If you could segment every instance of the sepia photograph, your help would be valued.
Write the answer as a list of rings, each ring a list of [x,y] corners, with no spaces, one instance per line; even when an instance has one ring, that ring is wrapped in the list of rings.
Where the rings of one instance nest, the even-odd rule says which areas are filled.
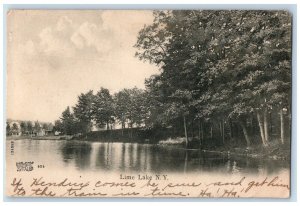
[[[8,197],[59,197],[182,198],[290,198],[292,99],[292,14],[286,10],[57,10],[40,10],[10,9],[6,14],[6,64],[6,179],[5,192]]]

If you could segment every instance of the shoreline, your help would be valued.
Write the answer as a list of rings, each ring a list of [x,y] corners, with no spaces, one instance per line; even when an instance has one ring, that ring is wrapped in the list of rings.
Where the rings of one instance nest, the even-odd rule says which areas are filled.
[[[70,140],[74,137],[66,135],[59,136],[56,136],[52,135],[53,136],[31,136],[33,137],[29,136],[6,136],[6,140],[23,140],[27,139],[32,140]]]

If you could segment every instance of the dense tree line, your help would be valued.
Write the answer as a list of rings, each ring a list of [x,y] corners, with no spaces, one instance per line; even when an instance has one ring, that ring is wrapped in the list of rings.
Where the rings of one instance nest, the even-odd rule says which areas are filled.
[[[291,16],[285,11],[175,11],[154,11],[154,22],[140,30],[135,47],[137,51],[136,55],[140,60],[147,61],[160,67],[161,73],[145,80],[146,90],[136,89],[124,89],[111,96],[109,89],[101,88],[95,95],[92,91],[79,95],[77,103],[72,110],[68,107],[62,114],[61,119],[56,122],[55,126],[67,134],[86,133],[90,131],[93,123],[108,130],[115,124],[120,124],[122,129],[126,127],[171,128],[179,131],[185,136],[187,145],[192,138],[197,138],[202,145],[207,139],[216,139],[223,144],[234,141],[240,141],[249,146],[253,144],[260,143],[265,146],[269,145],[271,138],[279,139],[283,145],[287,140],[290,125],[291,105]]]
[[[225,121],[232,128],[232,121],[237,122],[242,129],[246,144],[250,146],[255,135],[253,129],[256,123],[259,128],[261,141],[264,146],[269,145],[270,116],[279,114],[280,120],[280,133],[281,143],[285,142],[286,133],[285,128],[286,110],[290,115],[291,93],[291,16],[286,11],[154,11],[155,18],[153,24],[145,27],[140,31],[136,47],[138,51],[136,56],[143,60],[156,64],[161,67],[161,74],[153,77],[146,83],[154,99],[161,108],[159,113],[163,121],[169,122],[173,120],[182,121],[186,138],[188,138],[187,124],[199,123],[199,137],[203,138],[204,133],[212,135],[215,129],[219,127],[219,134],[225,142]],[[209,133],[203,124],[211,128]]]
[[[60,120],[55,121],[55,129],[69,135],[81,133],[82,134],[90,132],[94,124],[99,128],[110,130],[117,124],[120,125],[121,129],[136,127],[145,126],[146,111],[145,98],[146,91],[136,88],[122,90],[113,95],[109,91],[108,89],[101,87],[99,91],[95,94],[91,90],[86,93],[79,94],[77,103],[71,110],[69,106],[62,113]]]

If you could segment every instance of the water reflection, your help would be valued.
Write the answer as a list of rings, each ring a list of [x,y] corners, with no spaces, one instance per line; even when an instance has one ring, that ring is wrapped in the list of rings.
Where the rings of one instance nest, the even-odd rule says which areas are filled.
[[[91,151],[92,149],[91,144],[85,143],[81,143],[75,142],[77,143],[66,142],[61,148],[61,152],[63,157],[62,160],[66,163],[72,162],[74,160],[76,168],[83,169],[89,168],[91,163],[90,161]]]
[[[179,172],[183,173],[194,172],[203,172],[236,173],[270,174],[284,168],[289,169],[289,161],[281,161],[258,159],[254,159],[224,155],[207,152],[202,152],[198,150],[185,150],[181,148],[177,148],[170,146],[160,146],[143,144],[119,143],[98,143],[74,141],[32,140],[16,140],[15,145],[17,153],[15,154],[17,159],[34,158],[37,160],[43,159],[47,165],[52,165],[55,169],[60,170],[65,168],[78,170],[93,171],[146,172]]]

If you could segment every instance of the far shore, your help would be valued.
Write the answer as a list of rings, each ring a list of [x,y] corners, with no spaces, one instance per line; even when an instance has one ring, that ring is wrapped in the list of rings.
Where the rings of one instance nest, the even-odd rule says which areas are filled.
[[[74,137],[73,136],[69,135],[61,135],[57,136],[53,135],[45,136],[24,136],[20,135],[22,136],[6,136],[6,140],[21,140],[25,139],[38,140],[70,140]]]

